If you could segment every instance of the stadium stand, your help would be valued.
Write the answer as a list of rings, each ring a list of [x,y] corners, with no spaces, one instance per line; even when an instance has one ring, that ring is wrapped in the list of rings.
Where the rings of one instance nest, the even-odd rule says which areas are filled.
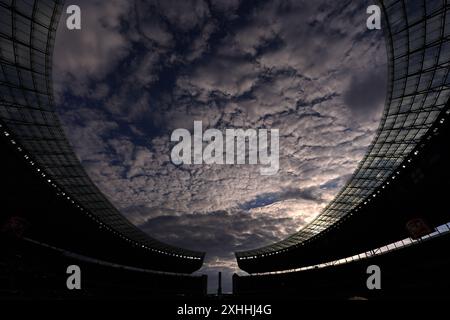
[[[57,25],[62,13],[63,1],[53,0],[0,0],[0,151],[0,173],[2,177],[2,200],[0,214],[0,294],[15,292],[11,297],[61,297],[63,289],[67,290],[65,282],[67,263],[79,263],[87,276],[81,295],[88,298],[98,295],[119,294],[125,296],[158,294],[162,295],[205,294],[206,277],[188,275],[202,267],[205,253],[180,248],[163,243],[149,236],[135,226],[122,215],[98,189],[87,175],[66,138],[56,113],[52,84],[52,55]]]

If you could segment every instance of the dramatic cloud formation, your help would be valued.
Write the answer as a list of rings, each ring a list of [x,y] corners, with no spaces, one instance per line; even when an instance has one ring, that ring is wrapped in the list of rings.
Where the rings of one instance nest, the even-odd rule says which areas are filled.
[[[207,263],[202,271],[214,276],[219,270],[229,274],[237,271],[233,251],[256,248],[282,239],[302,228],[320,212],[345,183],[363,156],[376,130],[384,101],[386,82],[386,55],[381,31],[368,31],[365,26],[367,3],[316,1],[261,1],[249,2],[214,0],[166,1],[110,1],[79,1],[83,17],[81,31],[67,31],[61,23],[56,43],[54,75],[59,112],[67,134],[84,166],[97,185],[130,220],[157,239],[182,247],[207,251]],[[189,165],[175,166],[170,162],[170,133],[177,128],[193,129],[193,120],[202,120],[205,128],[272,128],[280,130],[280,170],[276,176],[261,176],[258,166]],[[217,286],[211,278],[211,288]],[[224,290],[231,289],[228,281]]]

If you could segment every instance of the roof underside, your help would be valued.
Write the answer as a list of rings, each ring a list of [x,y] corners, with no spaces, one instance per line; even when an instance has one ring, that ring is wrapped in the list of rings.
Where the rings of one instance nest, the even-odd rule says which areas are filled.
[[[439,118],[445,108],[450,95],[449,63],[450,59],[450,5],[445,1],[421,1],[387,0],[380,3],[383,13],[383,19],[388,56],[389,75],[389,86],[385,108],[377,134],[367,153],[350,180],[335,198],[316,219],[300,231],[284,240],[266,247],[248,251],[236,253],[238,260],[244,259],[257,259],[269,255],[279,254],[293,249],[335,227],[346,217],[364,211],[364,207],[369,204],[377,194],[378,190],[400,171],[402,165],[416,148],[429,136],[430,130]]]
[[[167,245],[150,237],[127,220],[98,189],[85,172],[66,138],[55,110],[52,85],[52,55],[57,25],[63,9],[63,1],[53,0],[34,0],[22,1],[0,0],[0,120],[17,142],[23,148],[27,158],[46,175],[55,187],[55,192],[64,193],[82,211],[89,215],[99,224],[133,243],[139,243],[151,250],[166,255],[175,255],[189,259],[203,259],[204,254]]]

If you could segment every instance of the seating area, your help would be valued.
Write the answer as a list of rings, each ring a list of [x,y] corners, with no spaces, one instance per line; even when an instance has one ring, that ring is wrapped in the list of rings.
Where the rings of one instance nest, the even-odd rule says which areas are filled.
[[[233,282],[233,288],[235,296],[270,297],[276,296],[281,299],[292,298],[310,300],[328,299],[332,300],[365,299],[373,300],[410,299],[450,299],[450,278],[447,273],[450,268],[450,258],[448,251],[450,244],[450,234],[428,239],[404,248],[387,252],[383,254],[345,264],[296,272],[263,275],[243,276],[234,275]],[[367,269],[369,265],[378,265],[381,270],[381,290],[368,290],[366,283],[368,278]]]
[[[0,243],[0,299],[85,299],[108,298],[134,299],[169,296],[174,297],[200,297],[206,294],[206,276],[196,276],[157,272],[118,265],[81,256],[56,248],[25,239],[21,240],[3,239]],[[68,290],[66,283],[69,276],[66,272],[69,265],[78,265],[81,270],[81,290]]]

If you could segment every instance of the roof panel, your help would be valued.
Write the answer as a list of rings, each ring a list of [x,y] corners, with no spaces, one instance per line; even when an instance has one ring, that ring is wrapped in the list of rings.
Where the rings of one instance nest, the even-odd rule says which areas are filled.
[[[340,220],[365,203],[369,201],[379,187],[386,183],[415,149],[438,118],[450,96],[449,88],[450,38],[445,36],[450,32],[449,22],[450,8],[442,1],[419,1],[391,0],[381,1],[384,11],[384,16],[387,23],[386,41],[388,48],[389,77],[390,86],[383,116],[375,139],[350,180],[331,203],[327,206],[317,218],[303,229],[284,240],[272,245],[254,250],[235,253],[238,258],[250,256],[256,257],[293,246],[292,239],[296,240],[295,246],[318,235],[327,228],[335,226]]]
[[[78,205],[86,210],[102,223],[108,224],[130,240],[148,245],[165,254],[175,254],[189,258],[202,259],[205,254],[166,245],[150,237],[129,222],[98,189],[90,179],[79,162],[64,134],[55,111],[51,80],[51,58],[57,23],[62,11],[63,1],[57,0],[17,0],[13,2],[0,0],[0,120],[29,155],[43,173],[47,174],[60,189]]]

